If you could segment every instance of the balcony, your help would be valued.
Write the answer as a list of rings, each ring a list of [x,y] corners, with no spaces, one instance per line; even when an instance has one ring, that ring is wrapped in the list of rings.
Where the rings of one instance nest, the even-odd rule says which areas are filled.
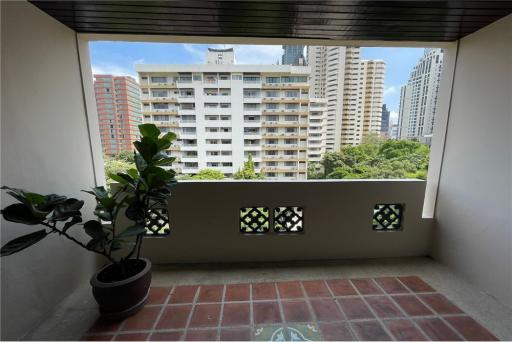
[[[371,40],[373,44],[415,46],[429,38],[429,45],[444,47],[446,55],[439,112],[432,149],[428,181],[390,180],[297,181],[305,169],[277,181],[179,181],[168,204],[173,223],[169,237],[148,237],[141,253],[154,263],[152,286],[146,308],[122,323],[101,321],[87,282],[103,261],[52,235],[26,251],[2,259],[2,340],[89,340],[223,339],[253,340],[274,337],[286,340],[298,337],[311,340],[344,339],[469,340],[512,339],[512,290],[510,260],[510,74],[510,47],[506,43],[512,29],[511,14],[495,22],[509,3],[478,13],[479,20],[474,19],[475,8],[486,9],[486,3],[459,4],[459,12],[431,3],[428,8],[389,8],[395,29],[374,33],[363,28],[369,25],[364,13],[373,13],[370,21],[387,20],[368,3],[354,5],[362,14],[349,31],[314,29],[319,44],[331,39]],[[103,164],[89,58],[89,41],[99,39],[116,39],[126,31],[144,41],[169,41],[158,34],[176,34],[174,25],[153,25],[150,37],[129,19],[114,24],[94,11],[112,12],[111,3],[97,3],[93,6],[55,2],[2,2],[2,48],[2,96],[2,183],[44,193],[55,192],[86,199],[79,190],[103,183]],[[299,5],[287,11],[266,10],[291,29],[278,32],[268,27],[268,33],[302,40],[303,14]],[[400,229],[381,230],[374,228],[375,207],[384,204],[402,204]],[[226,27],[236,36],[257,37],[262,31],[245,24],[244,32],[209,17],[211,42],[219,42]],[[268,208],[261,231],[253,232],[240,225],[243,208]],[[275,218],[284,210],[295,214],[301,224],[285,230]],[[312,13],[320,19],[351,20],[342,12],[328,12],[320,5]],[[180,14],[183,6],[176,2],[176,17],[180,19],[182,30],[198,35],[203,33]],[[19,236],[20,226],[2,220],[2,240]],[[249,11],[241,1],[238,21],[252,23],[261,6]],[[115,7],[121,13],[136,6],[141,20],[155,20],[142,6],[126,4]],[[261,161],[279,161],[307,160],[304,156],[262,156]],[[430,17],[433,22],[411,21],[411,15]],[[196,174],[200,168],[182,166],[183,173]],[[171,150],[198,148],[178,142]],[[262,150],[262,146],[243,146],[243,151]],[[277,88],[308,88],[296,85],[278,84]],[[88,201],[85,206],[90,216],[95,203]],[[188,13],[201,27],[209,24]],[[288,172],[279,165],[273,174]],[[247,43],[263,41],[246,37]],[[238,42],[225,36],[227,44]],[[76,237],[86,240],[80,229]],[[283,37],[283,44],[295,42]]]

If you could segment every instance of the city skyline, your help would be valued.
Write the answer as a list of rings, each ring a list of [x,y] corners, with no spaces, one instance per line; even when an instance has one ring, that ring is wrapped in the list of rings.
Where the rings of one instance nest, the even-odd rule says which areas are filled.
[[[226,48],[233,47],[235,51],[237,64],[274,64],[281,63],[283,51],[282,45],[243,45],[221,44],[191,44],[123,42],[100,41],[90,43],[91,62],[93,73],[101,74],[129,75],[136,78],[138,76],[133,65],[142,63],[153,64],[199,64],[203,63],[208,48]],[[385,61],[387,70],[384,82],[384,102],[391,112],[391,117],[395,122],[398,117],[400,94],[400,87],[407,83],[411,70],[423,54],[423,48],[395,48],[361,47],[361,59],[381,59]]]

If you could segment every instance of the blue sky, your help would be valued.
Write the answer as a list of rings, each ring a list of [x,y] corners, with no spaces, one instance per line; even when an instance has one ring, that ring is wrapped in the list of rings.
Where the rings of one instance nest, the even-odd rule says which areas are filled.
[[[149,43],[123,42],[111,42],[104,41],[90,43],[91,59],[93,73],[101,73],[137,76],[133,66],[137,63],[178,64],[197,64],[203,62],[207,47],[234,47],[235,49],[237,63],[244,64],[275,64],[280,58],[282,50],[280,45],[213,45],[191,44]],[[422,48],[362,48],[362,59],[381,59],[385,61],[387,66],[385,81],[384,101],[393,112],[398,112],[400,92],[400,86],[406,83],[412,68],[424,52]]]

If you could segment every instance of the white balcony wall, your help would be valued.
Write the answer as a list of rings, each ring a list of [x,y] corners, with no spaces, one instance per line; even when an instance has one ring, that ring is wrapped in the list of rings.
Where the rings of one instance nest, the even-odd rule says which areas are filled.
[[[508,306],[512,308],[512,186],[512,162],[511,158],[512,136],[512,30],[512,14],[461,40],[456,64],[451,107],[439,187],[435,217],[437,224],[435,231],[434,256]]]
[[[431,220],[421,219],[425,182],[413,180],[395,180],[381,181],[356,180],[352,181],[284,181],[273,182],[259,181],[181,182],[176,186],[170,201],[170,212],[173,230],[168,238],[146,238],[143,254],[156,263],[183,262],[220,262],[310,260],[326,259],[419,256],[427,254],[431,240]],[[271,209],[278,206],[301,206],[304,210],[304,234],[278,235],[271,232],[261,235],[240,234],[239,229],[239,208],[247,206],[265,206]],[[379,203],[405,203],[403,230],[392,232],[380,232],[372,230],[373,207]]]
[[[79,190],[89,188],[95,185],[93,164],[90,147],[75,33],[27,2],[1,2],[1,37],[2,41],[1,92],[1,153],[2,157],[1,184],[17,187],[44,194],[55,193],[88,200],[85,207],[92,212],[94,201]],[[53,234],[26,250],[8,257],[1,258],[1,293],[2,303],[1,340],[18,340],[24,338],[56,309],[57,305],[79,286],[87,286],[89,278],[96,269],[94,255]],[[39,227],[26,227],[1,220],[2,245],[16,237],[43,228]],[[14,201],[2,191],[2,208]],[[84,238],[81,227],[74,227],[78,238]]]

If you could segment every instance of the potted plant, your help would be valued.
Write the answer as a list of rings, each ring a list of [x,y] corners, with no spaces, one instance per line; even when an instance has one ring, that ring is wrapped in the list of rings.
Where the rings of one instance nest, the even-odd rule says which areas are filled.
[[[135,142],[134,160],[136,168],[108,176],[119,183],[117,190],[108,192],[102,185],[86,192],[94,196],[97,203],[94,213],[98,220],[90,220],[82,224],[82,209],[84,201],[54,194],[44,195],[4,186],[5,191],[19,202],[5,207],[1,212],[5,220],[32,226],[41,224],[42,229],[17,238],[5,244],[1,249],[2,257],[22,251],[52,234],[56,234],[66,238],[85,249],[100,255],[107,259],[109,263],[92,276],[90,283],[101,313],[105,318],[120,319],[128,316],[140,310],[147,300],[151,278],[151,261],[140,257],[140,251],[147,226],[163,221],[168,223],[167,202],[171,192],[171,187],[176,183],[175,172],[161,166],[171,166],[175,158],[169,157],[164,151],[168,149],[176,137],[174,133],[167,133],[162,136],[160,131],[154,124],[141,124],[139,128],[142,138]],[[90,238],[89,242],[83,242],[72,235],[75,226],[80,225]]]

